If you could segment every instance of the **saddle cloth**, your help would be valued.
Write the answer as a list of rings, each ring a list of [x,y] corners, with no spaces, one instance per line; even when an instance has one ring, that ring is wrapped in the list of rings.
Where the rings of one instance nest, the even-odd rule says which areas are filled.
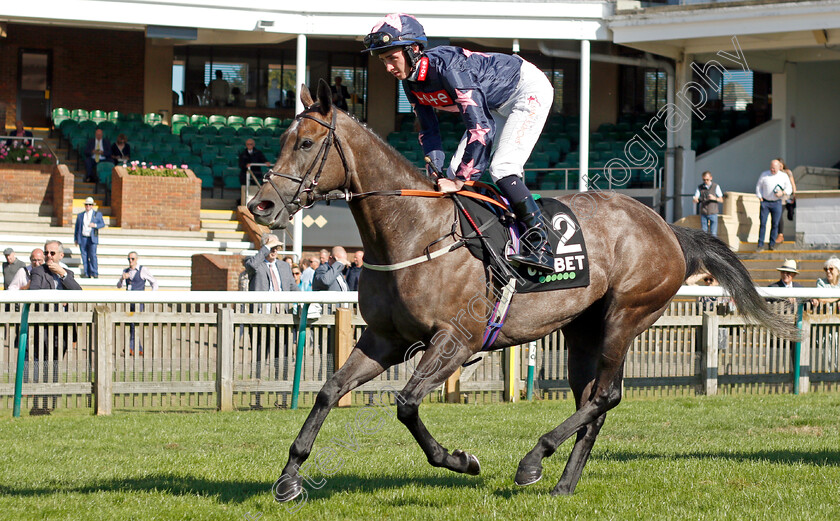
[[[507,273],[512,271],[517,277],[516,291],[522,293],[557,290],[588,286],[590,282],[589,263],[584,237],[577,219],[568,206],[553,198],[538,198],[537,203],[541,209],[554,258],[555,273],[548,273],[524,266],[497,266],[497,258],[506,263],[507,255],[518,253],[520,244],[520,231],[515,223],[509,227],[502,224],[500,210],[490,205],[471,198],[456,195],[473,221],[481,230],[486,240],[480,240],[468,218],[460,217],[461,231],[467,247],[474,256],[493,268],[496,273]],[[486,251],[484,245],[485,241],[498,255],[492,255]]]

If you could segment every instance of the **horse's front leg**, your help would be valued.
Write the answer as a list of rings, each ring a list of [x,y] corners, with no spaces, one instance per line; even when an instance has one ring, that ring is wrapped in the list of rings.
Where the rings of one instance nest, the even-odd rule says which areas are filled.
[[[346,393],[377,376],[395,363],[402,361],[400,353],[392,344],[367,329],[351,352],[346,362],[324,385],[318,394],[313,407],[298,435],[289,449],[289,459],[273,489],[275,499],[280,502],[291,501],[303,492],[302,479],[299,470],[310,454],[315,440],[329,412]]]
[[[474,353],[462,346],[450,353],[446,350],[453,345],[439,346],[433,344],[423,354],[408,383],[398,396],[398,419],[406,426],[420,446],[431,465],[445,468],[461,473],[478,475],[480,471],[479,461],[474,455],[458,450],[451,453],[436,441],[419,418],[418,408],[424,397],[437,388]]]

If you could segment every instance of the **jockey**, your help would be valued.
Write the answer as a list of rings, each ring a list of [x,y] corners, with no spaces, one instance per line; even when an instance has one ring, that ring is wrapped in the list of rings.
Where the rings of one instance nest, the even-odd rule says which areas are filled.
[[[510,256],[511,260],[545,271],[554,272],[553,260],[540,210],[523,180],[523,167],[539,137],[553,101],[553,88],[543,72],[517,55],[475,52],[452,46],[440,46],[425,50],[427,40],[423,27],[413,16],[405,14],[389,14],[374,26],[364,40],[365,50],[381,60],[389,73],[402,81],[403,89],[421,124],[420,139],[424,152],[440,170],[445,159],[435,109],[459,113],[467,128],[449,165],[446,179],[437,180],[440,191],[451,192],[459,190],[466,180],[477,180],[488,166],[491,178],[509,201],[518,221],[525,227],[520,254]]]

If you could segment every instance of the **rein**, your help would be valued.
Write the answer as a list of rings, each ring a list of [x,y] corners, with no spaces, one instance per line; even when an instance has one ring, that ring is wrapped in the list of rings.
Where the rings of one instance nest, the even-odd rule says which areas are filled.
[[[451,193],[428,190],[406,189],[353,193],[349,191],[350,173],[344,151],[339,138],[335,131],[337,110],[333,110],[330,123],[310,115],[318,104],[313,104],[295,118],[296,123],[302,119],[309,119],[328,129],[328,135],[322,142],[320,149],[302,177],[295,176],[277,171],[273,167],[266,172],[266,178],[287,210],[290,216],[302,209],[311,208],[317,201],[345,200],[349,202],[354,199],[360,199],[372,196],[397,196],[438,198],[447,197]],[[343,193],[318,194],[314,192],[323,171],[333,142],[340,157],[345,175],[344,182],[341,186]],[[385,265],[375,265],[363,262],[363,267],[376,271],[394,271],[434,259],[459,248],[465,244],[463,239],[433,252],[429,252],[429,246],[454,233],[454,224],[453,231],[426,247],[424,255],[400,263]],[[291,200],[287,202],[275,182],[276,176],[299,183],[297,189]],[[507,207],[495,199],[472,191],[458,190],[455,194],[473,198],[498,207],[504,211],[508,211]],[[467,181],[465,186],[480,186],[494,192],[493,188],[481,182]],[[312,180],[306,184],[317,163],[319,167]],[[305,193],[306,199],[305,205],[301,198]],[[472,223],[478,234],[482,232]],[[291,207],[296,207],[292,212]]]

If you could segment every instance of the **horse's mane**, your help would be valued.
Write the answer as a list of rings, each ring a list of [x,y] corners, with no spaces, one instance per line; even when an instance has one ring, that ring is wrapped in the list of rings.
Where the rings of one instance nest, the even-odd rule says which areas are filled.
[[[354,123],[367,134],[369,138],[382,148],[384,153],[390,157],[393,161],[401,166],[418,180],[433,186],[433,182],[416,166],[369,127],[354,116],[342,110],[338,110],[339,114],[344,114]]]

